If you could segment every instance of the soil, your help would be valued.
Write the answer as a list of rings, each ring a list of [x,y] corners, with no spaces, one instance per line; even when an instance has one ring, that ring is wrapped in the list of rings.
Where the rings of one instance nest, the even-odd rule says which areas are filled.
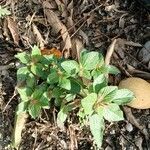
[[[30,47],[35,44],[43,47],[56,48],[63,51],[64,57],[69,57],[75,59],[79,53],[74,46],[79,47],[77,40],[80,41],[81,45],[87,49],[101,52],[106,55],[108,47],[114,39],[118,39],[119,43],[116,47],[111,58],[111,64],[115,65],[121,70],[121,74],[110,77],[110,83],[113,85],[117,85],[124,78],[132,76],[140,77],[150,82],[150,61],[144,61],[145,56],[141,58],[144,60],[139,59],[139,51],[141,56],[145,54],[140,52],[146,42],[150,41],[150,9],[148,6],[148,1],[143,2],[143,0],[58,0],[13,0],[1,0],[0,5],[9,9],[11,14],[0,19],[0,150],[11,150],[11,136],[14,123],[15,110],[19,100],[19,95],[15,94],[16,78],[16,74],[18,62],[14,56],[17,53],[21,51],[31,51]],[[70,118],[67,122],[64,130],[57,127],[55,119],[58,112],[54,109],[50,111],[43,111],[41,117],[35,120],[28,118],[28,119],[22,134],[22,140],[19,150],[42,150],[77,149],[82,150],[95,149],[91,134],[88,128],[81,129],[79,124],[76,120],[74,113],[70,114]],[[110,123],[106,122],[106,127],[104,135],[103,146],[102,146],[104,150],[146,150],[150,149],[149,141],[150,129],[150,109],[144,110],[140,110],[132,109],[128,112],[129,107],[123,107],[125,120],[120,122]],[[59,28],[60,21],[67,30],[60,31]],[[48,10],[54,12],[53,19],[49,18]],[[65,38],[65,32],[69,34],[69,38]],[[56,21],[57,25],[50,22],[52,21]],[[72,44],[68,45],[71,40]]]

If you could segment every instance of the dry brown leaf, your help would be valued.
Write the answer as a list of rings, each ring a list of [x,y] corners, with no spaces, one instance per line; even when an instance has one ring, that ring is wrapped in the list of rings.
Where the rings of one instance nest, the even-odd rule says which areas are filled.
[[[114,51],[117,40],[118,39],[114,39],[108,49],[107,52],[105,59],[105,64],[108,65],[109,65],[110,61],[111,58]]]
[[[125,25],[125,18],[123,18],[129,14],[127,13],[125,14],[124,14],[120,17],[119,22],[119,27],[123,29]]]
[[[28,117],[28,114],[25,112],[21,112],[23,113],[20,113],[17,115],[15,117],[14,127],[12,137],[12,144],[14,148],[18,149],[19,146],[22,139],[22,138],[21,134],[23,129],[25,126],[26,121]]]
[[[52,54],[58,58],[61,58],[62,56],[62,55],[61,51],[55,48],[47,49],[49,48],[45,48],[41,49],[41,54],[44,55],[51,55]]]
[[[32,24],[32,26],[33,32],[36,37],[36,42],[39,43],[41,49],[42,48],[43,48],[46,43],[38,29],[36,25],[34,24]]]
[[[89,39],[87,34],[81,30],[79,30],[79,35],[83,38],[85,43],[87,44],[85,45],[89,45]]]
[[[7,20],[8,19],[4,18],[3,27],[3,34],[6,38],[7,37],[8,40],[10,36],[9,37],[9,32]]]
[[[79,38],[73,38],[72,41],[72,49],[71,54],[72,58],[77,58],[79,60],[80,53],[83,48],[84,48],[83,43]]]
[[[50,3],[46,2],[46,6],[44,2],[43,5],[43,6],[45,14],[49,23],[53,28],[56,33],[60,32],[64,43],[64,48],[62,49],[67,50],[67,56],[65,57],[69,57],[70,55],[70,49],[72,48],[71,39],[67,29],[65,25],[63,24],[55,13],[55,12],[51,10],[52,9],[46,7],[47,3],[50,5]]]
[[[8,29],[9,29],[15,44],[18,45],[19,45],[19,39],[20,41],[18,29],[16,21],[14,21],[11,17],[7,17],[7,19]]]

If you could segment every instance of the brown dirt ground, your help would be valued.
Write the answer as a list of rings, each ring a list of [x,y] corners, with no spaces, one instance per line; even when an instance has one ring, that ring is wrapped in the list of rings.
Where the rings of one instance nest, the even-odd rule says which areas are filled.
[[[131,76],[139,76],[148,80],[150,80],[150,76],[146,76],[150,71],[149,65],[146,63],[142,63],[138,58],[138,54],[142,47],[150,38],[150,15],[148,10],[135,0],[54,0],[13,0],[2,0],[0,4],[7,7],[11,11],[11,15],[0,20],[0,101],[0,150],[11,150],[10,145],[16,105],[17,106],[19,97],[15,96],[9,104],[5,111],[3,112],[5,106],[13,95],[16,84],[16,68],[17,62],[14,56],[18,51],[23,51],[30,50],[30,45],[38,44],[39,46],[54,47],[62,50],[66,46],[64,41],[61,37],[60,32],[51,24],[47,14],[46,13],[47,9],[51,9],[58,18],[61,23],[66,27],[72,42],[75,39],[79,39],[84,47],[90,50],[96,50],[101,52],[105,55],[108,47],[114,38],[121,40],[120,41],[120,45],[115,50],[111,59],[111,63],[118,67],[123,72],[119,75],[114,77],[110,77],[111,84],[117,84],[123,78]],[[70,118],[66,124],[65,130],[62,130],[57,127],[54,119],[57,113],[55,109],[50,111],[44,112],[39,119],[33,120],[29,118],[22,133],[22,142],[20,146],[20,150],[43,150],[76,149],[82,150],[95,149],[92,145],[92,136],[87,128],[81,130],[74,114],[75,113],[70,114]],[[129,114],[125,113],[125,120],[120,122],[111,124],[106,122],[106,127],[103,145],[103,149],[108,150],[146,150],[150,148],[148,139],[138,127],[131,121],[127,119]],[[139,110],[131,109],[132,114],[142,127],[150,134],[150,110]],[[70,57],[75,58],[76,56],[75,48],[71,47],[71,53],[63,52]],[[145,74],[140,75],[136,72],[137,70],[144,71]],[[33,29],[35,24],[37,31]],[[39,32],[40,38],[36,37]]]

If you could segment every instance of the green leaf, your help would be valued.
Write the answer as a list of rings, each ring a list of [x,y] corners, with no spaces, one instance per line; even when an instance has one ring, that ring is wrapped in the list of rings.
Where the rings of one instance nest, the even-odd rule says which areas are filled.
[[[47,78],[47,83],[52,84],[57,83],[59,81],[59,77],[57,71],[54,70],[54,71],[49,74]]]
[[[45,109],[49,109],[50,107],[49,102],[51,98],[48,94],[49,93],[45,92],[42,94],[42,96],[39,101],[41,107]]]
[[[35,88],[35,89],[31,97],[32,97],[32,99],[36,100],[40,99],[43,94],[47,89],[47,85],[43,83],[39,85]]]
[[[111,102],[113,99],[118,88],[117,86],[107,86],[103,88],[102,88],[98,94],[98,98],[99,98],[106,102]]]
[[[68,60],[66,61],[65,61],[61,63],[61,67],[65,70],[66,73],[72,76],[72,75],[76,75],[79,71],[79,65],[76,61],[72,60]]]
[[[97,67],[98,63],[101,61],[102,57],[100,53],[96,52],[91,52],[83,51],[82,53],[81,51],[80,58],[80,67],[85,69],[86,70],[91,70]]]
[[[23,53],[19,53],[16,55],[14,56],[17,58],[24,64],[26,64],[30,62],[30,56],[25,52],[21,52]]]
[[[123,105],[129,103],[134,97],[134,93],[127,89],[120,89],[118,90],[117,90],[114,97],[112,101],[117,104],[119,105]]]
[[[85,119],[86,115],[84,112],[83,108],[82,108],[80,109],[79,110],[77,114],[79,117],[79,119],[82,123],[84,119],[87,120]],[[85,122],[85,124],[86,124],[86,123]]]
[[[54,98],[55,107],[56,106],[58,107],[61,106],[62,100],[65,96],[64,95],[64,89],[57,87],[55,87],[52,91],[52,98]]]
[[[32,48],[31,56],[34,56],[41,55],[41,52],[39,48],[38,48],[35,44]]]
[[[71,84],[71,88],[70,91],[73,95],[74,94],[80,93],[81,89],[80,81],[79,83],[78,80],[77,80],[73,78],[69,78]]]
[[[98,148],[101,148],[103,139],[103,134],[105,126],[104,121],[104,119],[98,115],[96,114],[92,114],[94,115],[90,116],[89,120],[90,126],[90,130],[94,138],[94,142],[95,142]]]
[[[91,73],[91,75],[94,79],[98,77],[100,75],[105,73],[100,72],[102,71],[98,69],[94,69]]]
[[[18,104],[17,109],[17,113],[16,111],[17,115],[18,115],[23,112],[27,111],[29,101],[28,103],[28,101],[26,102],[27,101],[22,101],[22,102]]]
[[[64,77],[62,78],[60,78],[59,81],[59,85],[58,86],[65,89],[70,91],[72,93],[79,93],[81,89],[81,87],[79,83],[71,78],[68,79]]]
[[[43,66],[42,64],[38,63],[34,64],[32,64],[31,67],[31,72],[35,75],[42,78],[42,79],[46,79],[48,74],[46,74],[48,73],[44,71]]]
[[[96,78],[94,79],[93,84],[93,91],[96,93],[98,93],[100,90],[101,89],[107,85],[107,81],[105,76],[106,75],[102,74],[100,75]]]
[[[17,88],[17,90],[19,94],[22,101],[29,101],[29,98],[33,92],[33,90],[29,87],[20,87],[22,88]]]
[[[64,105],[59,112],[57,116],[57,124],[60,128],[63,127],[64,122],[66,121],[69,111],[73,110],[72,109],[71,105]]]
[[[43,56],[47,61],[52,62],[54,61],[55,63],[56,60],[53,55],[43,55]]]
[[[10,15],[12,13],[6,8],[2,8],[4,7],[0,6],[0,18],[4,17],[2,16]]]
[[[59,87],[69,90],[71,90],[71,84],[70,80],[64,77],[65,78],[60,78],[59,81]]]
[[[53,62],[55,61],[53,55],[43,55],[41,58],[40,63],[44,65],[49,65]]]
[[[109,75],[110,74],[114,74],[115,75],[120,73],[120,70],[114,66],[110,65],[109,65],[107,66],[106,66],[108,70]]]
[[[41,111],[41,106],[37,103],[38,104],[34,104],[30,103],[28,107],[29,115],[30,113],[31,117],[35,119],[36,118],[40,115]]]
[[[74,94],[67,94],[65,98],[66,101],[69,102],[75,99],[76,95]]]
[[[119,121],[124,120],[123,113],[119,106],[116,104],[112,103],[104,107],[104,118],[110,122],[115,121]]]
[[[90,80],[91,78],[91,76],[90,71],[83,69],[84,70],[80,70],[79,75],[81,77],[83,77]]]
[[[17,81],[25,81],[29,73],[30,73],[27,67],[22,67],[18,69],[17,72]]]
[[[116,68],[117,67],[110,65],[106,65],[104,64],[100,67],[99,67],[92,71],[92,75],[94,78],[98,76],[100,74],[106,74],[104,75],[111,74],[115,74],[115,75],[121,72]]]
[[[84,110],[85,114],[90,115],[92,114],[94,110],[93,111],[93,107],[95,103],[97,100],[97,94],[96,93],[92,93],[88,95],[86,96],[88,97],[86,97],[81,100],[81,104]]]
[[[33,55],[31,58],[31,62],[35,64],[39,63],[43,65],[43,66],[46,65],[46,62],[44,61],[47,61],[43,59],[45,58],[41,55]],[[45,62],[45,64],[43,63]]]
[[[62,96],[64,92],[64,90],[58,87],[55,87],[52,91],[52,97],[54,98],[58,98]]]
[[[30,73],[27,78],[26,83],[28,87],[33,88],[35,87],[36,83],[36,77],[31,73]]]
[[[95,111],[96,111],[99,116],[99,117],[103,117],[104,115],[104,107],[103,106],[100,106],[96,107]]]
[[[54,104],[56,107],[60,107],[63,101],[63,99],[61,98],[55,98]]]

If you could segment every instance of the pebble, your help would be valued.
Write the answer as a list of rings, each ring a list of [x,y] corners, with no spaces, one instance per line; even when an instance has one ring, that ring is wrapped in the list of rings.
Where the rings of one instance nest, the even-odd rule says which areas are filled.
[[[126,124],[126,130],[129,132],[133,131],[133,127],[131,123],[127,123],[129,124]]]

